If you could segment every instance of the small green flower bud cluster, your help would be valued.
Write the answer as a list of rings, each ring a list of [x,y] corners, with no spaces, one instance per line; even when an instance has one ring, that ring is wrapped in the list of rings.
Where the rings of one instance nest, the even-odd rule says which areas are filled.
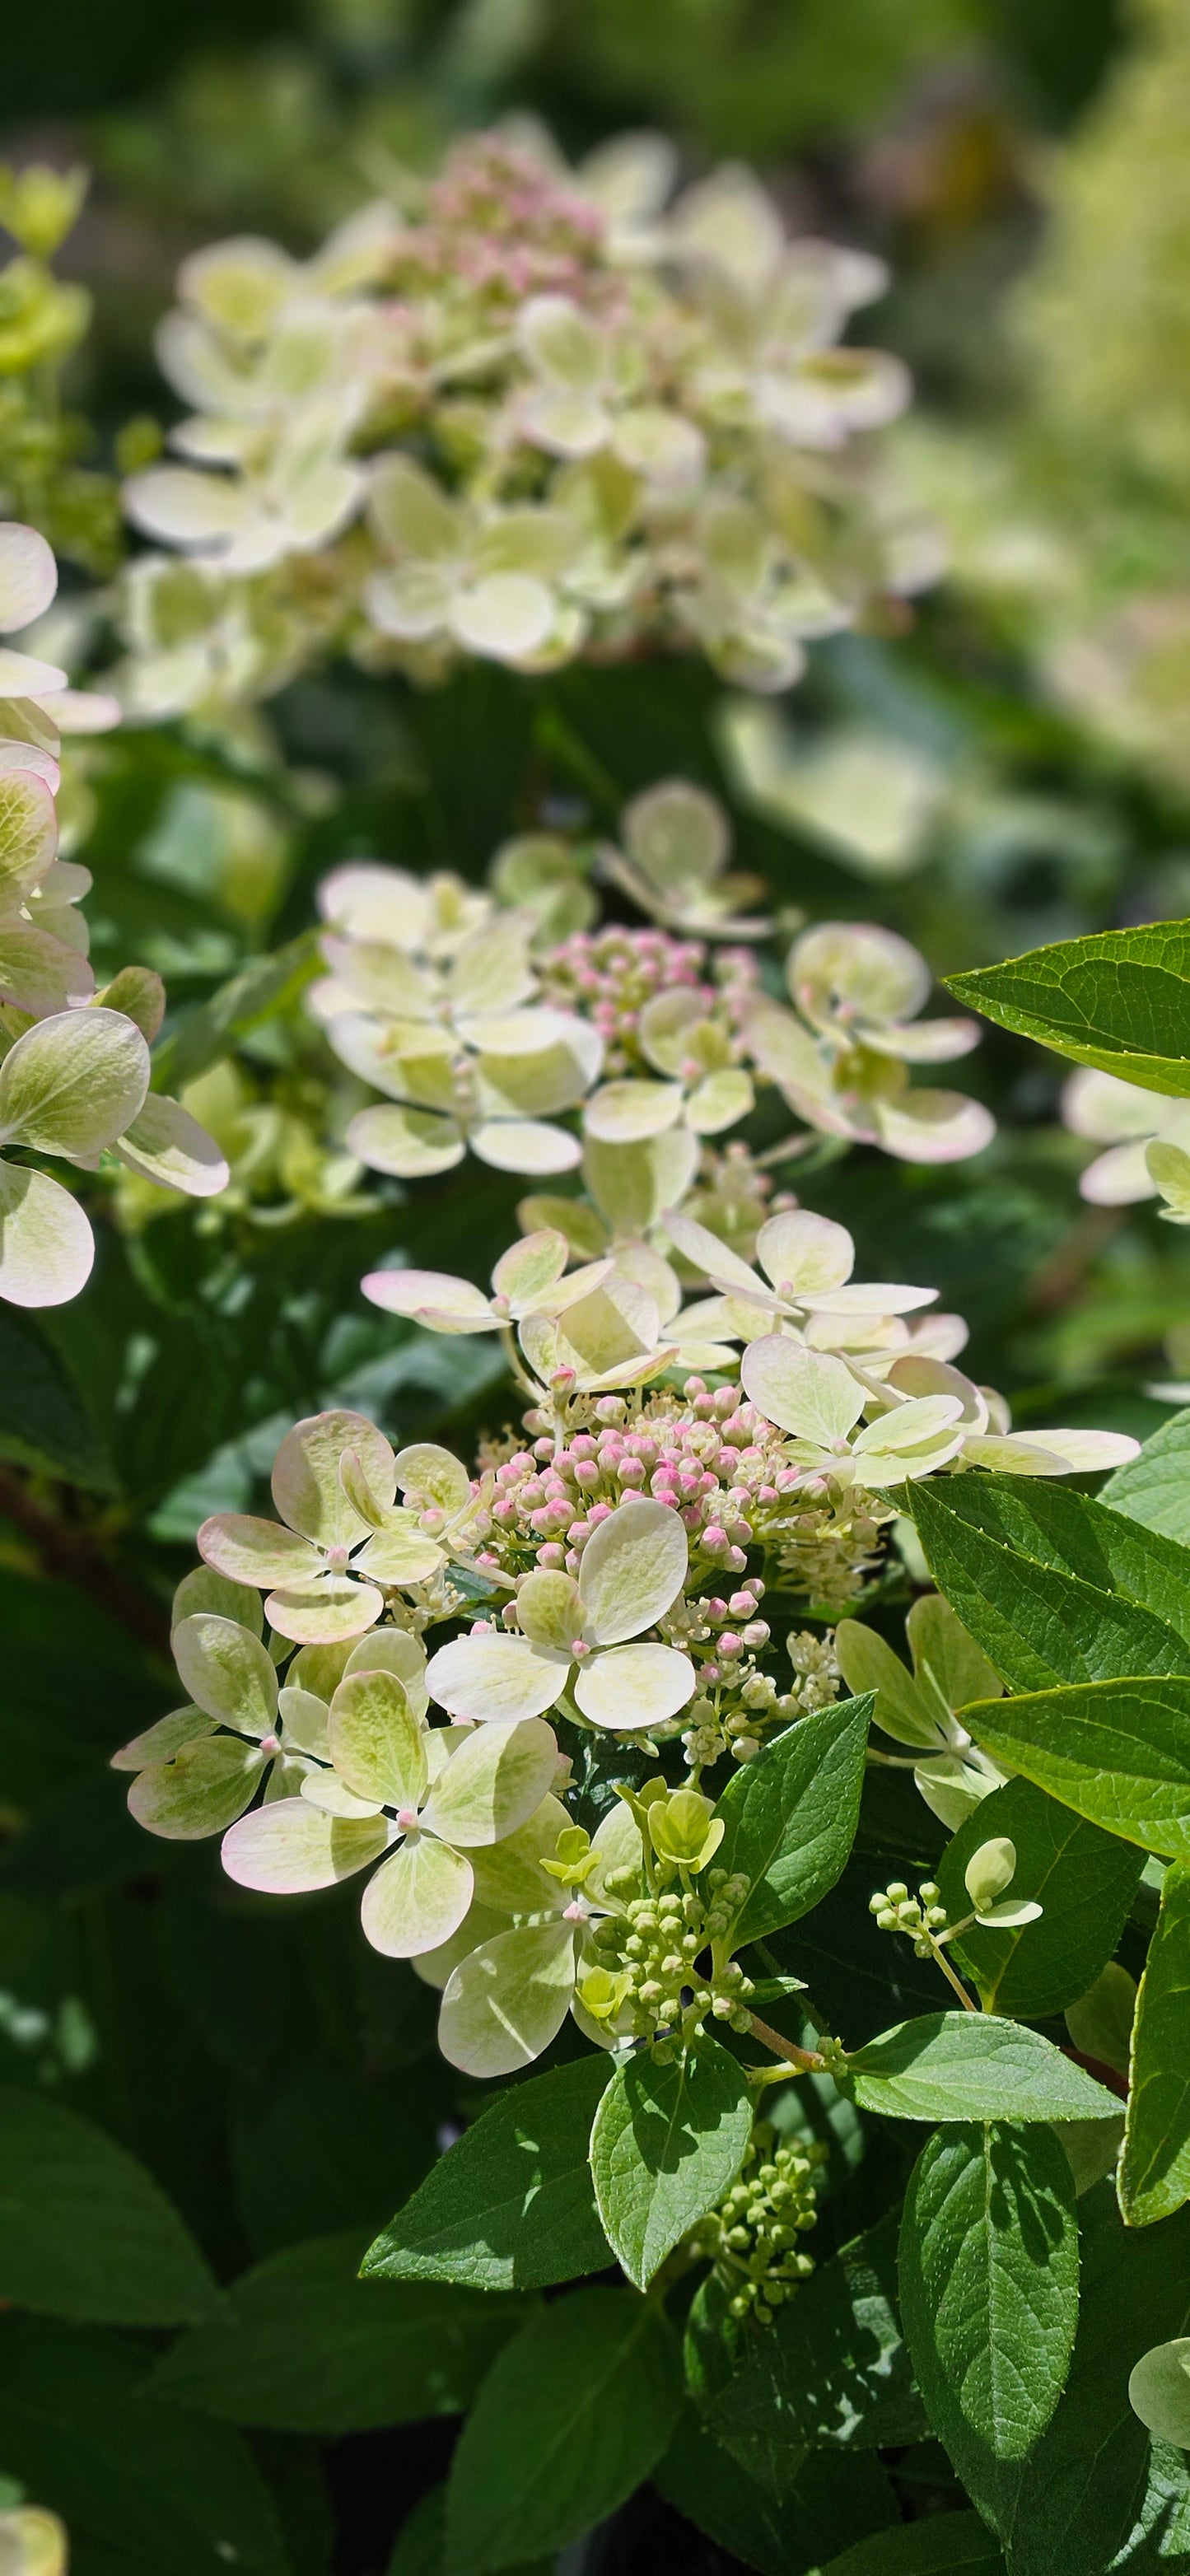
[[[719,1968],[709,1954],[728,1929],[748,1890],[748,1882],[716,1869],[709,1873],[711,1897],[675,1885],[677,1873],[663,1867],[658,1876],[671,1882],[657,1893],[631,1895],[622,1915],[606,1918],[593,1931],[593,1951],[600,1967],[610,1974],[609,2002],[613,1997],[619,2027],[651,2040],[655,2057],[671,2057],[679,2038],[688,2038],[709,2015],[742,2032],[749,2027],[748,2001],[755,1988],[736,1961]],[[631,1872],[615,1872],[608,1884],[615,1895],[619,1879],[635,1885]]]
[[[912,1898],[905,1882],[896,1881],[871,1896],[869,1909],[881,1931],[900,1932],[913,1939],[916,1955],[923,1958],[931,1955],[932,1945],[929,1935],[937,1935],[946,1928],[948,1920],[947,1910],[939,1901],[939,1888],[933,1881],[921,1882],[917,1898]]]
[[[776,2311],[814,2269],[813,2259],[799,2247],[799,2239],[816,2224],[817,2169],[826,2160],[827,2148],[816,2142],[775,2145],[772,2127],[766,2123],[757,2126],[745,2155],[741,2177],[715,2209],[706,2215],[685,2239],[690,2250],[710,2257],[728,2295],[731,2316],[741,2321],[751,2318],[761,2325],[771,2324]]]

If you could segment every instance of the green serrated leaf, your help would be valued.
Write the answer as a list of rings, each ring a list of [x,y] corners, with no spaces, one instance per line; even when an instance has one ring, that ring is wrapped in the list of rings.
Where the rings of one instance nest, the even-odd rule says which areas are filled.
[[[359,2236],[355,2234],[316,2240],[267,2259],[231,2287],[213,2317],[179,2338],[152,2377],[156,2394],[239,2424],[332,2435],[461,2411],[469,2403],[489,2363],[525,2317],[522,2303],[428,2282],[389,2287],[358,2278]]]
[[[975,1740],[996,1758],[1093,1823],[1160,1856],[1190,1862],[1190,1677],[1127,1678],[973,1704],[962,1715]]]
[[[920,1488],[911,1497],[914,1516],[934,1581],[1013,1691],[1034,1692],[1057,1684],[1102,1681],[1128,1672],[1178,1673],[1190,1659],[1190,1554],[1181,1570],[1175,1549],[1163,1585],[1154,1567],[1152,1585],[1181,1616],[1180,1630],[1127,1593],[1107,1545],[1095,1545],[1094,1522],[1081,1523],[1080,1505],[1090,1517],[1098,1508],[1073,1495],[1060,1498],[1069,1508],[1061,1541],[1045,1523],[1044,1508],[1031,1512],[1014,1491],[1033,1480],[954,1479],[939,1493]],[[1118,1556],[1138,1581],[1146,1578],[1142,1549],[1115,1514],[1098,1512],[1110,1535],[1119,1532]]]
[[[184,2324],[208,2314],[218,2293],[204,2259],[179,2214],[141,2163],[90,2121],[41,2094],[7,2086],[0,2094],[0,2298],[44,2314],[90,2323],[151,2326]]]
[[[1121,2211],[1127,2224],[1140,2227],[1169,2216],[1190,2198],[1190,1869],[1175,1865],[1166,1873],[1159,1917],[1139,1989],[1132,2038],[1129,2099],[1117,2187]]]
[[[751,1891],[734,1926],[733,1943],[740,1947],[801,1918],[831,1889],[844,1866],[855,1835],[874,1697],[871,1692],[824,1708],[785,1731],[730,1780],[717,1807],[727,1826],[716,1865],[747,1877]]]
[[[618,2068],[597,2106],[590,2141],[591,2168],[602,2226],[628,2278],[643,2290],[680,2238],[722,2197],[738,2174],[752,2129],[752,2102],[743,2069],[713,2037],[705,2033],[691,2048],[668,2063],[657,2064],[647,2052],[635,2054]]]
[[[946,978],[948,990],[1001,1026],[1032,1039],[1081,1064],[1091,1065],[1150,1090],[1181,1097],[1190,1096],[1190,923],[1177,921],[1110,931],[1039,948],[1001,964]]]
[[[886,2531],[862,2542],[822,2566],[817,2576],[968,2576],[1002,2576],[1005,2561],[994,2537],[975,2513],[944,2512]]]
[[[1138,1456],[1113,1472],[1102,1488],[1100,1501],[1114,1512],[1178,1543],[1190,1544],[1190,1408],[1175,1414],[1145,1442]]]
[[[490,2105],[446,2153],[364,2256],[363,2273],[394,2281],[450,2281],[487,2289],[537,2289],[602,2269],[611,2259],[596,2205],[589,2155],[591,2124],[611,2075],[611,2060],[594,2052],[521,2084]]]
[[[900,2235],[899,2277],[906,2336],[929,2417],[978,2508],[1005,2542],[1013,2537],[1023,2464],[1053,2417],[1069,2370],[1078,2317],[1079,2251],[1074,2182],[1067,2159],[1054,2133],[1042,2124],[1023,2130],[997,2124],[971,2125],[940,2131],[924,2148],[908,2185]]]
[[[971,1913],[963,1872],[984,1841],[1004,1836],[1017,1851],[1010,1897],[1041,1902],[1041,1917],[1016,1930],[977,1925],[949,1944],[949,1956],[975,1983],[985,2011],[1039,2021],[1078,2003],[1114,1952],[1127,1920],[1144,1863],[1136,1847],[1102,1831],[1024,1779],[1012,1779],[985,1799],[954,1835],[934,1873],[952,1922]]]
[[[742,2337],[734,2372],[713,2398],[715,2431],[762,2484],[772,2484],[774,2463],[781,2492],[795,2474],[803,2447],[841,2447],[854,2452],[917,2440],[928,2428],[902,2334],[897,2301],[895,2218],[885,2219],[817,2269],[778,2312],[771,2327]]]
[[[875,2546],[895,2530],[895,2509],[888,2479],[872,2457],[839,2462],[821,2454],[802,2457],[796,2480],[780,2498],[764,2489],[689,2413],[681,2419],[667,2454],[654,2471],[654,2482],[669,2503],[737,2560],[767,2576],[818,2576],[824,2554],[841,2543],[863,2534]]]
[[[895,2117],[938,2121],[1027,2121],[1117,2117],[1119,2105],[1110,2094],[1039,2033],[1008,2020],[986,2014],[947,2012],[920,2017],[895,2027],[848,2057],[846,2086],[860,2107]]]
[[[453,2460],[448,2493],[445,2576],[480,2576],[565,2546],[624,2503],[664,2451],[681,2405],[682,2383],[679,2344],[664,2316],[632,2289],[588,2288],[555,2302],[511,2340],[492,2367],[464,2427]]]
[[[1138,2525],[1149,2488],[1151,2440],[1129,2405],[1128,2382],[1133,2367],[1153,2345],[1190,2332],[1190,2212],[1182,2210],[1161,2229],[1129,2230],[1122,2225],[1110,2186],[1101,2183],[1081,2205],[1082,2272],[1079,2325],[1066,2390],[1047,2430],[1023,2467],[1013,2535],[1012,2576],[1103,2576]]]

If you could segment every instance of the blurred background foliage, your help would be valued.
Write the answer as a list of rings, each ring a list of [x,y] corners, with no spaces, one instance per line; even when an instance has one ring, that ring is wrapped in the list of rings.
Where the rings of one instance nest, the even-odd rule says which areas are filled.
[[[734,702],[694,663],[562,672],[538,683],[479,666],[432,693],[335,669],[301,680],[236,732],[129,730],[76,754],[64,808],[68,847],[90,866],[97,971],[134,957],[167,976],[178,1045],[239,1175],[226,1203],[151,1217],[124,1192],[85,1298],[39,1323],[0,1317],[0,2075],[53,2090],[138,2151],[168,2188],[224,2278],[278,2248],[344,2229],[364,2238],[391,2213],[462,2109],[432,2044],[432,1997],[359,1943],[350,1894],[294,1903],[280,1921],[221,1877],[210,1849],[144,1844],[106,1756],[170,1700],[163,1646],[169,1595],[205,1512],[251,1503],[287,1420],[330,1399],[373,1409],[392,1435],[470,1438],[511,1411],[487,1345],[432,1341],[363,1306],[359,1274],[396,1255],[484,1278],[519,1191],[498,1173],[357,1200],[333,1169],[337,1105],[292,1011],[317,877],[346,853],[481,872],[499,841],[543,815],[607,828],[628,793],[667,773],[703,780],[733,806],[740,860],[811,917],[873,916],[907,932],[941,973],[1087,929],[1190,911],[1190,322],[1189,5],[1175,0],[725,0],[265,0],[60,0],[51,30],[27,10],[6,30],[2,157],[95,174],[51,283],[28,237],[0,273],[0,505],[45,527],[70,566],[60,624],[77,668],[105,659],[108,577],[124,546],[111,476],[153,454],[169,417],[151,343],[185,252],[227,232],[266,231],[301,253],[404,163],[431,164],[452,131],[515,112],[544,118],[572,154],[629,125],[664,126],[693,176],[725,155],[755,163],[794,224],[879,250],[894,272],[875,335],[913,365],[920,399],[894,443],[901,479],[945,527],[952,570],[925,600],[815,649],[805,684],[782,702]],[[974,1367],[1011,1391],[1016,1414],[1150,1431],[1168,1408],[1149,1388],[1187,1373],[1187,1242],[1152,1211],[1084,1204],[1052,1059],[990,1032],[970,1072],[1001,1118],[999,1141],[972,1165],[933,1171],[823,1153],[804,1195],[852,1228],[868,1271],[931,1281],[972,1322]],[[447,2457],[447,2424],[328,2439],[253,2435],[253,2456],[220,2452],[209,2479],[250,2480],[264,2520],[242,2563],[306,2576],[381,2576],[396,2528]],[[78,2576],[215,2564],[176,2554],[181,2503],[166,2468],[151,2538],[114,2544],[100,2508],[76,2507]],[[656,2502],[610,2540],[602,2567],[724,2570],[735,2564]],[[845,2168],[823,2241],[881,2214],[898,2176]],[[51,2497],[33,2411],[10,2432],[0,2465]],[[85,2394],[114,2368],[109,2346],[67,2335]],[[869,1930],[857,1905],[837,1933],[857,1978]],[[200,1014],[242,976],[214,1042]]]

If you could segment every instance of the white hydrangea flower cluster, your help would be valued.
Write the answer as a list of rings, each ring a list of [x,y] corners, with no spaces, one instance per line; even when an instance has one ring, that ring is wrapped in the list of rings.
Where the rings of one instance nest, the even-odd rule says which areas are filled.
[[[1190,1224],[1190,1102],[1146,1090],[1092,1067],[1080,1067],[1064,1085],[1061,1107],[1063,1122],[1074,1135],[1105,1148],[1084,1169],[1078,1182],[1082,1197],[1093,1205],[1108,1207],[1126,1206],[1159,1197],[1166,1201],[1160,1212],[1170,1223]]]
[[[873,1145],[901,1160],[944,1163],[980,1152],[995,1131],[990,1112],[967,1096],[911,1083],[909,1068],[968,1053],[979,1033],[971,1018],[918,1018],[932,986],[926,962],[898,934],[864,923],[818,924],[793,940],[784,967],[788,1006],[768,989],[760,944],[774,929],[764,916],[738,910],[765,893],[757,879],[729,873],[730,822],[715,797],[674,778],[633,799],[622,818],[619,846],[529,837],[496,853],[488,893],[443,874],[424,880],[377,862],[340,866],[319,889],[326,974],[306,998],[341,1063],[387,1098],[352,1119],[345,1144],[367,1167],[408,1180],[448,1170],[470,1150],[489,1166],[546,1178],[582,1166],[596,1212],[588,1221],[589,1251],[638,1241],[709,1172],[704,1143],[742,1125],[762,1092],[777,1093],[804,1125],[782,1160],[817,1136]],[[594,927],[592,875],[630,894],[657,927]],[[677,1310],[672,1281],[639,1255],[617,1267],[659,1298],[664,1322]]]
[[[160,980],[143,969],[128,969],[100,993],[87,958],[87,931],[77,906],[92,884],[87,869],[57,857],[61,730],[94,731],[119,720],[115,702],[69,689],[64,669],[5,646],[0,649],[0,1176],[0,1299],[26,1307],[54,1306],[78,1295],[93,1265],[94,1243],[89,1221],[71,1192],[28,1157],[52,1156],[93,1171],[106,1150],[145,1181],[202,1198],[223,1188],[228,1169],[214,1141],[181,1104],[151,1090],[150,1041],[160,1025],[165,999]],[[57,569],[51,548],[33,528],[11,521],[0,525],[0,633],[19,632],[45,614],[57,592]]]
[[[746,171],[729,166],[672,200],[674,157],[657,136],[625,137],[568,172],[548,142],[492,132],[456,141],[434,179],[402,181],[396,201],[363,209],[303,263],[261,238],[231,239],[187,259],[157,345],[164,374],[190,410],[170,436],[180,460],[132,476],[125,499],[133,523],[160,548],[135,564],[127,590],[125,703],[142,718],[216,709],[271,693],[317,652],[343,646],[365,665],[434,680],[462,655],[540,672],[583,655],[620,656],[650,645],[702,652],[736,686],[779,691],[800,675],[805,639],[848,625],[876,593],[914,591],[939,570],[933,534],[894,509],[874,468],[871,437],[904,410],[910,385],[894,357],[840,341],[854,314],[884,290],[879,261],[814,239],[787,239],[773,201]]]

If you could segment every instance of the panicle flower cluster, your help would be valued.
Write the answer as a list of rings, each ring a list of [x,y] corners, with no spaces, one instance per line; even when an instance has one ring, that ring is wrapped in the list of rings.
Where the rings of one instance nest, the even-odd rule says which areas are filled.
[[[1080,1067],[1064,1085],[1061,1106],[1063,1122],[1074,1135],[1105,1148],[1082,1171],[1079,1186],[1082,1197],[1095,1206],[1125,1206],[1159,1197],[1165,1202],[1159,1212],[1169,1223],[1190,1224],[1190,1103],[1141,1089],[1096,1068]]]
[[[682,2242],[690,2254],[710,2257],[733,2318],[765,2326],[814,2268],[813,2260],[802,2248],[800,2240],[816,2224],[818,2179],[828,2151],[820,2141],[778,2141],[770,2123],[759,2123],[748,2146],[739,2180]]]
[[[728,872],[731,832],[724,809],[702,789],[672,778],[633,799],[621,819],[619,844],[587,848],[558,836],[528,836],[496,853],[488,892],[443,874],[424,881],[381,863],[353,862],[336,870],[319,889],[326,974],[306,998],[339,1061],[386,1100],[360,1112],[347,1131],[346,1148],[371,1168],[406,1179],[446,1170],[470,1152],[494,1167],[548,1178],[584,1163],[599,1251],[608,1233],[635,1241],[695,1188],[704,1141],[739,1127],[766,1093],[779,1095],[803,1123],[803,1133],[767,1155],[786,1160],[814,1136],[872,1144],[903,1160],[938,1163],[979,1152],[995,1130],[984,1106],[959,1094],[910,1085],[909,1066],[967,1053],[979,1033],[971,1019],[919,1019],[932,979],[909,943],[870,924],[822,924],[796,938],[785,962],[788,1008],[766,989],[756,945],[774,925],[738,907],[765,892],[758,879]],[[653,918],[652,927],[593,926],[592,870]],[[703,1182],[757,1193],[763,1185],[750,1168],[703,1164]],[[671,1277],[659,1299],[663,1324],[677,1306]],[[660,1274],[640,1275],[636,1285],[656,1291]]]
[[[125,701],[142,716],[218,711],[271,693],[318,652],[345,647],[363,664],[433,681],[464,655],[531,671],[658,646],[703,652],[735,684],[782,690],[801,672],[804,639],[851,624],[876,594],[917,589],[939,569],[934,538],[890,503],[871,452],[873,436],[905,408],[909,382],[895,358],[841,341],[853,313],[884,291],[879,262],[814,239],[787,240],[772,200],[743,170],[725,168],[672,200],[670,151],[656,136],[626,137],[568,173],[548,145],[492,133],[458,140],[435,180],[402,179],[395,201],[364,208],[303,263],[261,238],[232,239],[186,259],[158,344],[161,366],[189,412],[170,435],[179,459],[132,474],[124,495],[132,522],[160,548],[137,564],[127,591]]]
[[[92,1267],[94,1243],[88,1218],[68,1189],[40,1168],[39,1157],[56,1156],[84,1170],[96,1170],[105,1151],[146,1182],[201,1198],[222,1189],[228,1169],[214,1141],[181,1104],[151,1089],[150,1043],[160,1025],[166,999],[158,977],[144,969],[127,969],[100,992],[87,959],[87,931],[76,906],[92,885],[88,870],[58,857],[59,831],[55,800],[61,781],[61,730],[101,730],[119,717],[114,702],[68,689],[66,670],[28,653],[0,646],[0,1154],[0,1298],[28,1308],[62,1303],[79,1293]],[[0,523],[0,635],[21,631],[43,616],[56,596],[57,568],[50,546],[33,528],[11,521]]]

